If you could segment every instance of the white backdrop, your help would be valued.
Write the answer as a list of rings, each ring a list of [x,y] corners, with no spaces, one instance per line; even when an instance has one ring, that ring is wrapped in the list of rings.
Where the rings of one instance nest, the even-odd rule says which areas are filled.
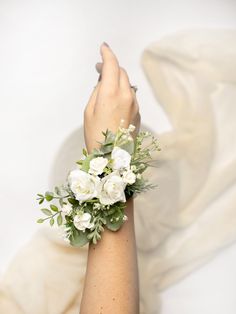
[[[1,205],[0,234],[0,272],[4,271],[17,250],[26,242],[38,227],[35,222],[38,217],[37,203],[35,201],[35,193],[44,191],[48,184],[49,171],[56,153],[64,139],[82,124],[83,109],[98,76],[94,68],[95,63],[100,61],[99,46],[103,41],[107,41],[117,54],[121,64],[129,72],[131,82],[139,87],[138,93],[141,109],[143,122],[155,130],[163,131],[169,128],[167,119],[156,103],[140,66],[140,55],[147,45],[165,35],[182,29],[201,28],[205,27],[236,28],[236,0],[181,0],[177,1],[165,0],[122,0],[118,1],[112,0],[89,1],[75,0],[20,1],[14,0],[0,0],[0,135],[1,139],[0,196]]]

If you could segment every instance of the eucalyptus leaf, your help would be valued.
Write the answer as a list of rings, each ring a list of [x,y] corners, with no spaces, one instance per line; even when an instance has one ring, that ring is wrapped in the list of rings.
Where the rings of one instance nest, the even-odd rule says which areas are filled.
[[[117,222],[114,216],[113,217],[111,216],[107,216],[106,219],[106,226],[109,230],[114,231],[115,231],[119,230],[123,223],[123,220],[121,216],[119,216],[119,220]],[[114,221],[112,222],[109,220],[111,219],[113,218]]]
[[[44,221],[45,220],[41,218],[37,220],[37,223],[43,223]]]
[[[125,150],[131,155],[133,154],[134,150],[134,141],[130,141],[120,146],[121,148]]]
[[[70,243],[72,246],[81,247],[88,243],[89,241],[88,237],[87,239],[88,231],[86,230],[85,232],[77,230],[78,229],[73,228],[72,233],[73,234],[69,237]]]

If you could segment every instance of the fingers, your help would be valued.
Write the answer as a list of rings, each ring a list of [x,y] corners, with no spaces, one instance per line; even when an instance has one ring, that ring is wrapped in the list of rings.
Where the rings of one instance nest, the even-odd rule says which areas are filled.
[[[129,78],[125,69],[121,67],[118,69],[120,69],[119,80],[119,87],[120,85],[121,89],[123,89],[127,91],[127,90],[131,88],[129,87],[131,86],[129,80]],[[99,62],[95,65],[95,67],[96,69],[99,74],[103,73],[102,72],[103,67],[103,63]]]
[[[128,75],[125,69],[121,67],[120,68],[120,82],[119,86],[122,92],[125,96],[125,97],[130,98],[132,97],[137,108],[139,107],[138,104],[135,91],[131,86]],[[103,63],[99,62],[94,66],[99,74],[102,73]]]
[[[120,86],[121,90],[122,90],[127,93],[129,92],[129,93],[131,92],[131,88],[130,85],[131,87],[129,80],[129,78],[125,69],[121,68],[120,69]]]
[[[100,50],[102,58],[103,64],[101,71],[102,78],[101,81],[101,89],[106,89],[104,90],[109,91],[112,93],[118,89],[119,85],[119,81],[120,71],[118,61],[115,55],[112,51],[107,45],[103,43],[101,46]]]

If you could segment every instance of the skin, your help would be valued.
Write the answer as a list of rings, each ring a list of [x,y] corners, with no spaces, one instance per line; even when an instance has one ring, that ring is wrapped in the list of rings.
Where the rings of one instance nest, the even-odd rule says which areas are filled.
[[[86,274],[80,310],[80,314],[139,314],[139,283],[133,212],[133,200],[132,198],[127,201],[125,210],[128,220],[124,223],[119,231],[113,232],[107,229],[102,234],[102,238],[96,245],[89,244],[88,256]],[[98,141],[104,140],[101,132],[106,130],[107,128],[115,132],[119,126],[121,118],[125,120],[124,127],[127,127],[131,123],[136,126],[136,132],[138,132],[140,124],[140,119],[139,108],[134,91],[130,86],[129,78],[125,70],[119,66],[118,60],[110,47],[103,43],[100,48],[100,52],[102,57],[102,62],[96,65],[97,70],[100,74],[100,80],[91,95],[84,112],[84,133],[86,146],[89,153],[94,148],[99,146]],[[135,137],[137,133],[132,134]]]

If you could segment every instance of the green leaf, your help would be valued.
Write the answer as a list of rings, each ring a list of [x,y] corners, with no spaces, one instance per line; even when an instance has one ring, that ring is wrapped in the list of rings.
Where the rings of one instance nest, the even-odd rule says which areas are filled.
[[[61,193],[60,189],[56,186],[54,189],[56,194],[60,196],[61,194]]]
[[[121,148],[125,150],[130,154],[132,155],[134,151],[134,142],[132,141],[130,141],[126,143],[122,145],[121,144]]]
[[[61,225],[63,220],[62,217],[61,212],[57,217],[57,223],[59,227]]]
[[[88,172],[90,167],[90,161],[94,158],[93,154],[88,155],[85,159],[84,159],[82,164],[81,166],[81,170],[82,170],[86,172]]]
[[[123,220],[121,216],[119,216],[119,220],[117,222],[114,216],[107,216],[106,219],[106,226],[109,230],[114,231],[115,231],[119,230],[123,223]],[[112,222],[110,221],[113,217],[113,221]]]
[[[79,205],[79,201],[73,198],[68,198],[67,200],[71,205],[78,206]]]
[[[52,215],[52,213],[49,209],[45,208],[42,208],[41,210],[45,215],[50,216]]]
[[[60,206],[63,207],[64,203],[62,198],[60,198],[59,201]]]
[[[88,154],[86,149],[84,147],[83,149],[83,155],[87,157]]]
[[[39,204],[42,204],[44,202],[44,198],[43,198],[39,200]]]
[[[37,220],[37,223],[43,223],[44,221],[44,219],[41,219],[41,218]]]
[[[37,194],[37,196],[41,197],[45,197],[41,194]]]
[[[58,207],[52,204],[50,206],[51,210],[55,211],[53,212],[58,212]]]
[[[48,202],[52,200],[53,198],[53,193],[51,192],[46,192],[45,194],[45,198]]]
[[[77,230],[78,229],[73,228],[72,233],[73,234],[69,237],[70,243],[71,245],[77,247],[81,247],[88,243],[89,241],[88,237],[87,239],[88,231],[86,230],[85,232]]]
[[[54,224],[54,218],[51,218],[50,221],[50,225],[53,226]]]

